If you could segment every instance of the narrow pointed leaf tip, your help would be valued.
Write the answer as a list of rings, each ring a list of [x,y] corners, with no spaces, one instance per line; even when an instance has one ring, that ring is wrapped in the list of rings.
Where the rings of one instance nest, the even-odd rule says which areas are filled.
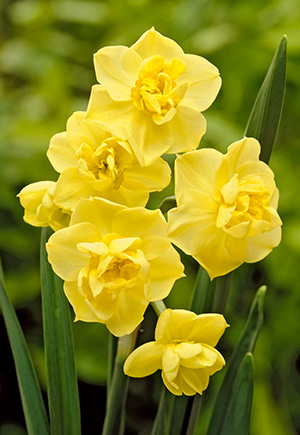
[[[258,94],[251,113],[245,132],[245,137],[254,137],[260,142],[261,150],[260,159],[268,164],[279,126],[283,105],[285,89],[286,69],[286,58],[287,36],[284,35],[279,43],[270,67],[266,75]]]

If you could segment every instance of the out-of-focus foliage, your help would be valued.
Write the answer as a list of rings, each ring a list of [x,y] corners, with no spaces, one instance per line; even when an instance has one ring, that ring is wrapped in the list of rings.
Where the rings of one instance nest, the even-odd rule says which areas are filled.
[[[79,0],[2,0],[0,7],[0,187],[0,248],[10,297],[28,322],[24,326],[42,382],[45,378],[40,328],[39,281],[39,246],[40,230],[24,223],[22,217],[23,211],[15,194],[27,184],[42,180],[56,180],[56,175],[45,155],[52,134],[65,130],[66,121],[73,111],[86,109],[91,85],[96,82],[93,68],[92,55],[101,47],[114,44],[131,45],[146,30],[153,26],[160,32],[178,42],[186,52],[203,55],[220,69],[223,85],[217,100],[205,114],[208,124],[208,130],[201,143],[202,147],[214,147],[223,152],[229,144],[241,138],[257,93],[282,35],[286,33],[288,40],[287,90],[281,126],[270,164],[275,174],[280,193],[279,212],[284,223],[282,244],[259,265],[244,265],[234,273],[233,286],[225,316],[231,326],[224,339],[222,352],[228,359],[243,326],[251,301],[258,286],[265,283],[268,287],[265,303],[265,323],[254,354],[256,380],[251,430],[252,435],[285,435],[300,432],[300,325],[298,312],[300,308],[300,281],[298,277],[300,254],[300,210],[298,173],[300,166],[300,77],[300,4],[298,0],[196,0],[172,2],[168,0],[87,1]],[[104,326],[75,323],[74,329],[78,368],[80,379],[87,382],[104,384],[106,375],[106,331]],[[173,308],[188,308],[188,292],[191,288],[196,271],[196,264],[183,255],[187,277],[177,283],[167,302]],[[222,376],[221,372],[212,383],[203,406],[203,423],[198,429],[198,434],[205,434],[209,417],[209,407],[213,399],[211,391],[218,385]],[[165,196],[173,195],[171,186],[162,193],[153,195],[150,201],[151,208],[155,208]],[[10,424],[0,415],[0,433],[8,433],[2,424]],[[151,337],[145,321],[144,334]]]

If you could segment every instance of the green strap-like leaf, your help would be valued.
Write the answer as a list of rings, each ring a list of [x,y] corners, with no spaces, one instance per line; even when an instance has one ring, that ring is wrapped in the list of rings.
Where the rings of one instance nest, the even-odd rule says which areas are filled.
[[[41,240],[41,269],[42,291],[42,300],[44,335],[45,349],[47,369],[48,391],[48,395],[50,415],[51,433],[56,435],[65,434],[79,435],[81,431],[78,388],[74,357],[74,350],[71,323],[69,306],[63,290],[63,283],[61,279],[56,276],[48,262],[45,248],[45,244],[52,232],[50,228],[43,228]]]
[[[8,335],[15,364],[19,387],[27,429],[29,435],[44,435],[49,434],[49,425],[40,389],[35,371],[24,336],[13,307],[7,295],[5,288],[2,267],[0,261],[0,301],[3,315]]]
[[[286,53],[287,37],[283,36],[278,46],[272,62],[256,99],[245,131],[245,136],[255,138],[260,142],[261,148],[261,152],[260,159],[268,164],[270,158],[280,121],[283,106],[285,86],[286,62]]]
[[[228,408],[228,404],[230,400],[234,383],[241,363],[246,353],[253,352],[263,321],[263,304],[266,291],[266,286],[262,286],[258,290],[254,299],[246,324],[228,367],[224,380],[218,394],[211,419],[209,429],[207,435],[219,435],[225,420]]]
[[[225,421],[221,430],[220,435],[248,435],[249,431],[253,394],[253,385],[254,381],[253,366],[253,357],[251,353],[247,353],[243,359],[241,364],[234,384],[232,393],[228,405],[228,409]]]

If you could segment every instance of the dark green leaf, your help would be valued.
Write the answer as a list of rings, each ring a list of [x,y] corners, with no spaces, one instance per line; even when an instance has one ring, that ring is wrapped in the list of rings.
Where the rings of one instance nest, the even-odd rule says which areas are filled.
[[[35,371],[24,336],[13,307],[7,295],[5,288],[2,267],[0,261],[0,300],[4,319],[10,343],[15,364],[20,392],[24,413],[27,429],[29,435],[40,435],[49,434],[49,427],[46,413],[40,389]]]
[[[246,324],[239,341],[236,347],[228,367],[225,377],[218,394],[209,426],[208,435],[214,435],[219,434],[225,420],[228,408],[228,404],[232,393],[234,383],[241,363],[247,352],[253,352],[263,321],[263,304],[266,291],[266,286],[262,286],[258,290],[252,304]]]
[[[253,394],[253,385],[254,381],[253,366],[253,357],[251,353],[247,353],[243,359],[236,378],[228,406],[228,411],[220,435],[248,435],[249,431]]]
[[[283,106],[285,86],[286,60],[286,53],[287,37],[284,35],[279,44],[270,67],[258,94],[251,113],[245,132],[245,136],[255,138],[260,142],[261,148],[261,152],[260,159],[267,163],[269,162],[273,146],[275,140],[279,125]]]
[[[61,279],[55,275],[47,259],[45,245],[52,232],[50,228],[43,228],[41,240],[41,267],[43,320],[45,349],[47,369],[48,391],[51,431],[54,435],[67,434],[81,434],[78,388],[74,357],[74,350],[69,307],[68,303],[63,291],[63,283]]]

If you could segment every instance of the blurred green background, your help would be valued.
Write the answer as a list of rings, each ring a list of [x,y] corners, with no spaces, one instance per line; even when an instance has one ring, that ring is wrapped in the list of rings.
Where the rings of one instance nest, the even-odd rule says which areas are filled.
[[[287,85],[284,110],[280,129],[270,164],[275,173],[280,193],[279,211],[284,223],[282,244],[259,265],[245,265],[235,272],[232,291],[225,315],[230,326],[219,348],[228,359],[243,326],[256,288],[266,282],[268,289],[265,305],[265,323],[255,351],[255,392],[250,435],[287,435],[300,433],[300,286],[299,273],[300,251],[300,203],[299,199],[300,145],[300,0],[193,0],[185,1],[155,0],[107,1],[87,0],[2,0],[0,6],[0,190],[0,248],[8,290],[26,334],[42,385],[46,387],[42,342],[39,272],[39,246],[40,230],[23,223],[23,211],[15,195],[27,184],[42,180],[56,180],[56,175],[45,155],[51,136],[65,129],[66,120],[74,111],[86,109],[91,86],[95,83],[92,55],[101,47],[114,44],[131,45],[150,27],[177,41],[186,52],[203,55],[219,68],[223,81],[222,89],[214,104],[205,114],[208,122],[208,130],[201,143],[202,147],[214,147],[224,152],[229,144],[242,137],[255,98],[282,34],[288,35]],[[99,433],[97,427],[106,374],[106,330],[103,325],[76,323],[74,329],[77,362],[80,381],[84,434]],[[25,434],[11,355],[4,327],[1,320],[0,339],[1,350],[0,377],[0,435]],[[184,257],[188,277],[177,283],[167,303],[172,308],[187,308],[189,290],[196,272],[196,263]],[[139,417],[133,412],[127,433],[147,434],[149,420],[155,411],[158,391],[154,387],[149,392],[148,414],[139,410]],[[203,407],[203,418],[196,434],[205,434],[213,397],[212,391],[220,381],[222,373],[214,377]],[[130,399],[141,401],[146,383],[132,381]],[[144,327],[144,339],[152,338],[153,313],[148,312]],[[153,197],[149,207],[156,207],[162,197],[173,193],[170,189]]]

